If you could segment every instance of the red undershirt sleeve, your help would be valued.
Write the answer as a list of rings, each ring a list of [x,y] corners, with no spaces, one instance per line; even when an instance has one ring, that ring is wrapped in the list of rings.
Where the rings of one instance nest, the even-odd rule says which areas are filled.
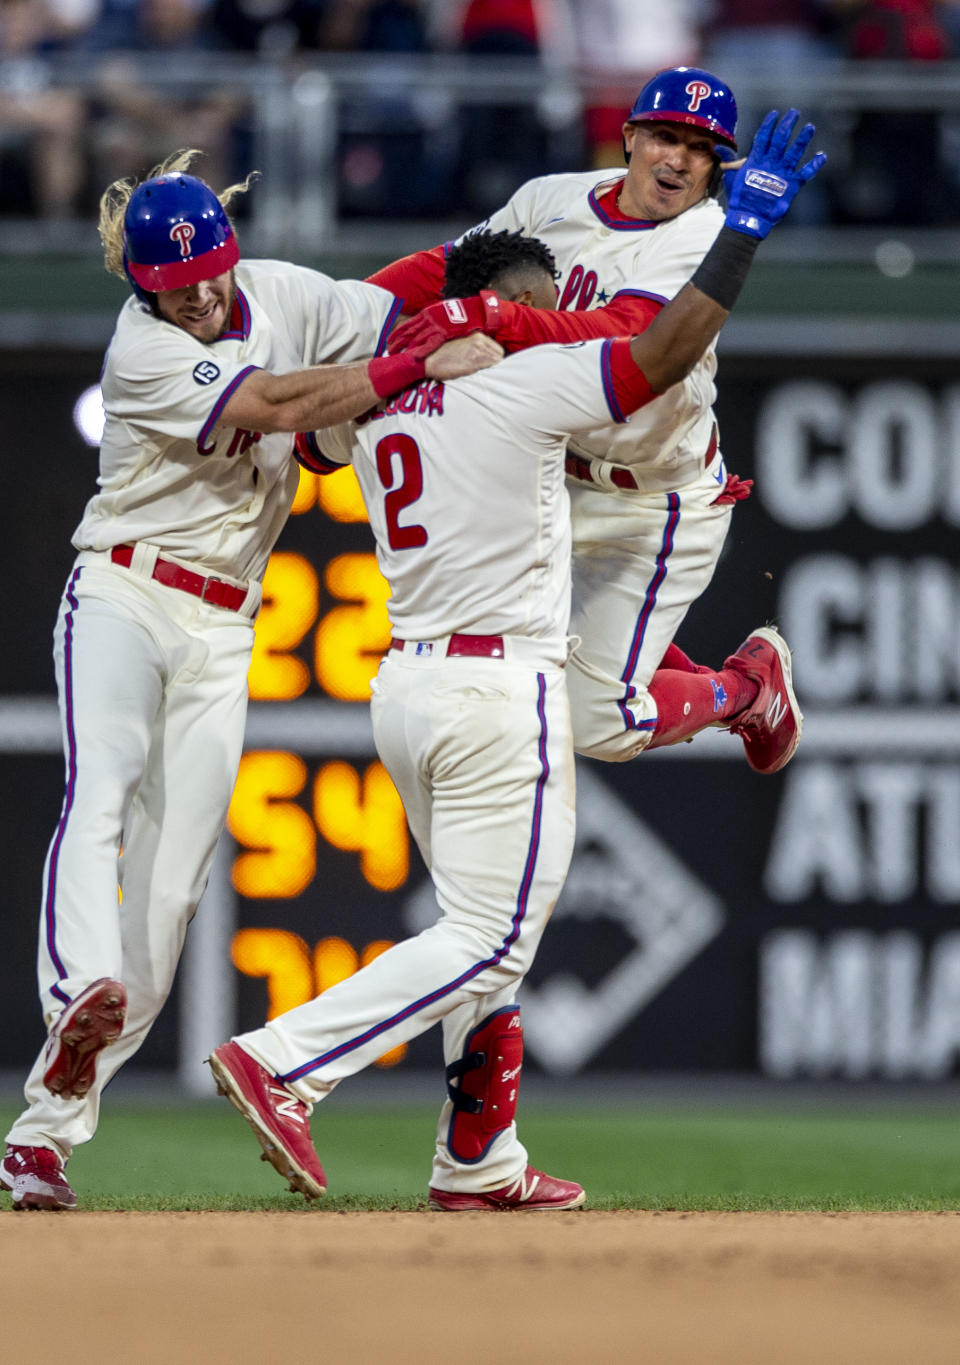
[[[604,383],[611,412],[617,421],[625,421],[628,415],[657,396],[651,388],[644,373],[636,364],[631,355],[629,338],[617,338],[605,344],[602,362]]]
[[[402,302],[402,311],[405,316],[412,316],[429,304],[439,301],[442,296],[445,268],[445,247],[441,245],[425,251],[418,252],[399,259],[367,277],[367,281],[388,291]]]
[[[496,338],[508,352],[547,342],[566,343],[606,336],[631,336],[644,332],[665,304],[662,300],[635,294],[625,294],[617,297],[606,306],[585,311],[555,311],[536,309],[505,301],[500,302],[503,319]]]

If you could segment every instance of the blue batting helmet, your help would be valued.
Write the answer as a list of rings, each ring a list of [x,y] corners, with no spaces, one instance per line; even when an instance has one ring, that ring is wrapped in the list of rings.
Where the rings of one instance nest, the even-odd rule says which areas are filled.
[[[676,67],[657,74],[643,87],[627,117],[628,122],[653,121],[690,125],[701,128],[736,150],[735,134],[737,118],[737,104],[729,87],[709,72],[695,67]]]
[[[173,172],[143,182],[132,193],[125,212],[123,240],[125,269],[138,296],[181,288],[218,276],[233,267],[239,258],[239,250],[233,229],[219,199],[203,181],[188,174]]]

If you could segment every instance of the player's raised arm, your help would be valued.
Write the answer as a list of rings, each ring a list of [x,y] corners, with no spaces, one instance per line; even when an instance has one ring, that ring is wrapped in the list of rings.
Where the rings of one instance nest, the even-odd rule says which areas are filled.
[[[815,130],[809,123],[793,138],[799,112],[790,109],[781,120],[775,110],[770,112],[759,129],[750,152],[728,190],[729,207],[722,230],[688,285],[662,310],[646,331],[631,340],[630,353],[655,393],[661,393],[688,375],[728,316],[749,271],[758,244],[785,215],[800,188],[815,176],[827,159],[820,151],[805,164],[800,165]]]

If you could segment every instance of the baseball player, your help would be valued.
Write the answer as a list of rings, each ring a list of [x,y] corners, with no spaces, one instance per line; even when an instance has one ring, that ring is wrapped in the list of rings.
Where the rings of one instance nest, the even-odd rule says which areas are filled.
[[[730,523],[733,503],[748,495],[751,484],[727,473],[714,416],[716,358],[712,343],[689,375],[622,426],[575,433],[567,457],[573,524],[573,634],[580,638],[567,671],[577,752],[608,761],[626,761],[649,746],[659,723],[651,683],[657,669],[672,673],[669,723],[678,739],[720,719],[720,707],[700,679],[701,670],[672,641],[687,611],[711,581]],[[724,163],[735,155],[737,107],[730,88],[708,71],[681,66],[658,74],[642,88],[622,127],[627,170],[554,175],[530,181],[481,226],[533,234],[549,245],[559,265],[559,311],[539,311],[482,295],[438,305],[448,244],[404,259],[369,277],[397,295],[406,314],[424,310],[391,338],[390,348],[482,328],[510,351],[539,342],[640,333],[688,280],[716,236],[725,215],[717,200]],[[790,652],[779,633],[763,628],[759,636],[776,654],[780,680],[767,714],[748,713],[726,727],[743,739],[747,760],[759,773],[777,772],[790,760],[799,742],[802,718],[792,686]]]
[[[638,337],[533,347],[471,377],[447,384],[421,382],[360,421],[298,441],[302,459],[321,474],[352,460],[368,508],[381,569],[390,584],[391,646],[371,687],[375,744],[402,797],[411,829],[435,885],[438,921],[313,1000],[217,1048],[209,1059],[219,1089],[248,1121],[271,1164],[307,1199],[323,1195],[327,1180],[309,1135],[311,1107],[383,1053],[442,1020],[448,1095],[440,1114],[428,1204],[440,1211],[575,1209],[585,1200],[582,1187],[531,1167],[514,1123],[524,1042],[516,995],[566,876],[574,840],[574,749],[565,677],[570,650],[570,521],[563,467],[567,438],[613,420],[619,424],[687,375],[728,315],[758,243],[825,158],[799,166],[813,128],[790,140],[797,115],[767,119],[733,188],[727,223],[689,284]],[[448,267],[503,297],[548,307],[554,302],[552,258],[543,244],[520,233],[474,234],[451,252]],[[760,640],[729,661],[720,678],[732,696],[729,720],[768,702],[777,682],[769,647]]]
[[[477,335],[471,357],[460,349],[425,358],[376,357],[397,313],[395,299],[374,285],[328,277],[281,261],[242,260],[226,208],[246,186],[233,186],[220,197],[188,171],[195,152],[175,154],[142,183],[116,182],[101,200],[100,228],[107,269],[128,279],[134,293],[121,310],[101,377],[105,412],[99,483],[72,538],[78,553],[61,602],[54,649],[66,766],[66,794],[44,869],[38,978],[49,1038],[26,1083],[27,1109],[11,1128],[0,1175],[17,1209],[71,1209],[77,1201],[63,1170],[68,1156],[95,1131],[101,1090],[139,1046],[169,994],[187,926],[201,897],[234,784],[244,732],[248,669],[263,572],[298,485],[298,466],[292,455],[295,431],[356,415],[428,374],[445,379],[489,362],[490,341]]]

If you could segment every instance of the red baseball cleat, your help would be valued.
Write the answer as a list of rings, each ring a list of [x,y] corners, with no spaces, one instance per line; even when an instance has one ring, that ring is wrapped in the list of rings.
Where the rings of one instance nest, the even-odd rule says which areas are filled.
[[[48,1148],[12,1145],[7,1147],[0,1169],[0,1187],[11,1192],[14,1211],[35,1210],[71,1210],[77,1207],[77,1197],[66,1179],[62,1160],[56,1152]]]
[[[322,1196],[326,1189],[326,1177],[311,1140],[307,1106],[236,1043],[231,1041],[217,1048],[207,1060],[217,1082],[218,1093],[225,1095],[251,1126],[263,1150],[263,1159],[269,1161],[282,1177],[289,1180],[291,1190],[311,1199]]]
[[[81,1098],[87,1094],[94,1082],[96,1057],[103,1049],[116,1041],[122,1033],[126,1015],[126,990],[120,982],[109,978],[102,978],[93,983],[77,996],[63,1012],[53,1026],[46,1046],[43,1082],[48,1090],[64,1099]]]
[[[762,627],[754,631],[733,655],[725,660],[723,667],[739,672],[759,685],[758,695],[748,708],[733,719],[726,728],[743,739],[748,764],[760,774],[772,774],[783,768],[792,758],[800,741],[803,720],[792,685],[791,654],[786,642],[774,627]]]
[[[524,1211],[567,1210],[578,1208],[585,1201],[585,1192],[581,1186],[573,1182],[560,1180],[545,1174],[528,1165],[517,1181],[492,1191],[479,1193],[455,1193],[430,1187],[428,1194],[429,1207],[434,1210],[453,1212],[482,1210],[519,1210]]]

